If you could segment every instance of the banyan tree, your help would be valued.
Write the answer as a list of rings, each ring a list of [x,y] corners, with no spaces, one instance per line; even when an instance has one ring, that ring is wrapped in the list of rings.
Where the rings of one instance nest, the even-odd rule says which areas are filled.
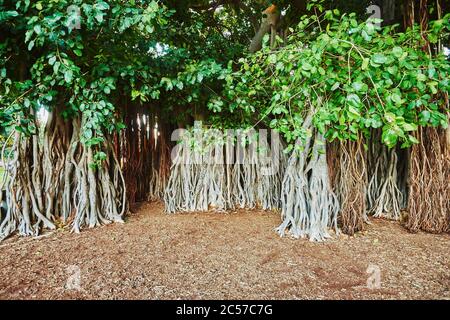
[[[278,234],[321,241],[341,232],[352,235],[364,229],[372,218],[396,220],[411,231],[450,232],[450,178],[449,81],[450,63],[445,51],[449,41],[450,19],[448,3],[437,0],[330,1],[194,0],[180,2],[151,0],[125,1],[69,1],[0,1],[0,94],[1,192],[0,240],[17,233],[26,237],[68,225],[73,232],[113,222],[123,222],[135,203],[145,201],[163,201],[167,213],[203,211],[229,212],[238,208],[270,210],[280,212],[280,224],[273,227]]]

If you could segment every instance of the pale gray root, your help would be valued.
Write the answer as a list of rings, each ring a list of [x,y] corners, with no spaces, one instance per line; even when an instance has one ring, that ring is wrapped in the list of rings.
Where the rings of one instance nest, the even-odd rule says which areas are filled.
[[[174,160],[171,169],[171,173],[164,194],[164,200],[166,207],[166,213],[204,211],[212,209],[218,211],[224,211],[230,208],[231,204],[227,200],[227,195],[225,168],[224,161],[224,146],[222,141],[218,141],[211,136],[204,135],[206,146],[192,146],[191,136],[188,133],[177,146],[178,152]]]
[[[307,168],[307,172],[310,172],[309,185],[310,197],[311,201],[310,206],[310,224],[309,237],[311,241],[321,241],[331,237],[328,231],[331,227],[338,234],[337,217],[340,208],[337,197],[333,192],[330,185],[328,166],[326,156],[326,142],[322,135],[317,132],[314,145],[312,157]]]
[[[149,190],[148,195],[147,197],[148,201],[153,202],[163,198],[164,196],[165,185],[166,181],[165,180],[161,178],[161,176],[158,171],[153,167],[152,166],[149,182]]]
[[[55,229],[55,226],[51,220],[45,216],[43,208],[40,208],[34,193],[33,177],[30,168],[39,165],[39,163],[33,163],[32,159],[33,149],[33,144],[30,137],[26,137],[19,132],[14,132],[14,141],[11,150],[12,157],[5,158],[2,151],[2,159],[6,166],[6,183],[5,187],[6,193],[6,202],[7,206],[6,215],[0,226],[0,241],[17,231],[20,236],[37,236],[42,228]]]
[[[368,153],[367,166],[370,180],[367,188],[368,214],[378,218],[384,218],[392,220],[401,220],[401,210],[406,207],[407,189],[407,183],[404,179],[407,175],[407,165],[403,164],[399,164],[398,157],[400,151],[396,149],[390,149],[381,143],[381,131],[377,130],[372,132],[372,140],[369,146]]]
[[[2,157],[6,166],[7,178],[5,184],[7,208],[5,217],[0,225],[0,241],[15,232],[22,236],[38,236],[44,229],[51,230],[56,228],[56,222],[60,225],[71,224],[73,231],[78,232],[84,227],[92,227],[107,223],[122,221],[126,206],[125,191],[125,184],[121,171],[119,163],[115,157],[111,146],[105,146],[103,150],[110,157],[97,169],[92,167],[94,150],[90,147],[82,145],[79,140],[80,132],[79,120],[74,120],[72,126],[72,137],[68,136],[68,123],[50,113],[48,124],[35,135],[28,136],[16,131],[13,136],[14,140],[11,150],[12,156],[5,158],[2,151]],[[38,134],[42,136],[40,140]]]
[[[257,164],[256,153],[254,148],[254,144],[250,143],[246,134],[238,131],[236,147],[236,159],[234,167],[234,178],[232,182],[235,186],[234,191],[235,189],[236,202],[237,206],[242,209],[246,208],[253,209],[257,206],[256,192],[257,194],[256,185],[257,182],[256,177],[256,166]]]
[[[163,139],[159,142],[160,146],[157,147],[160,149],[159,154],[151,154],[151,171],[149,179],[149,187],[147,197],[148,201],[152,202],[160,200],[164,198],[165,189],[167,184],[167,175],[166,170],[171,169],[166,167],[170,160],[171,159],[167,159],[167,153],[166,153],[168,149],[165,145]],[[154,125],[152,123],[152,128]],[[162,143],[164,147],[161,146]]]
[[[401,216],[401,208],[403,200],[403,195],[397,185],[398,178],[397,167],[398,157],[395,149],[385,150],[385,151],[377,163],[377,167],[383,167],[381,183],[376,184],[373,182],[375,179],[375,174],[372,178],[369,184],[369,195],[372,188],[377,188],[377,191],[372,193],[376,195],[376,198],[369,198],[369,204],[370,206],[369,213],[378,218],[384,218],[394,220],[400,220]]]
[[[243,141],[238,140],[234,145],[228,144],[224,140],[215,138],[214,130],[206,130],[203,134],[204,146],[197,150],[191,143],[189,134],[177,145],[175,151],[176,155],[172,165],[169,179],[165,190],[164,199],[166,212],[170,213],[179,212],[189,212],[214,210],[220,212],[231,210],[237,207],[250,209],[258,207],[268,210],[279,208],[279,196],[281,181],[281,172],[273,170],[267,174],[262,168],[270,165],[270,160],[259,155],[256,148],[251,143],[244,146],[238,144]],[[275,151],[267,151],[266,155],[272,156]],[[275,159],[283,161],[283,156]],[[278,166],[274,166],[278,171]]]
[[[337,216],[339,209],[338,199],[331,189],[326,158],[326,144],[324,139],[321,135],[317,133],[312,140],[312,134],[302,144],[303,150],[300,152],[293,152],[290,157],[286,168],[282,185],[281,196],[282,224],[277,228],[277,232],[282,236],[286,235],[286,231],[292,236],[296,238],[308,238],[312,241],[323,241],[330,238],[330,228],[338,234],[337,221]],[[312,125],[312,115],[308,115],[303,125],[305,129],[311,131]]]
[[[374,130],[372,133],[372,139],[367,154],[367,163],[368,175],[370,179],[367,191],[368,214],[372,215],[377,218],[384,218],[394,220],[401,220],[401,210],[406,206],[406,181],[402,179],[401,174],[406,175],[406,171],[407,166],[403,164],[398,164],[398,153],[397,149],[390,149],[381,143],[381,130]],[[399,168],[405,172],[399,172]]]
[[[123,222],[123,216],[127,207],[125,195],[126,193],[125,180],[122,173],[119,162],[115,155],[111,144],[107,142],[103,147],[109,157],[104,163],[97,167],[93,167],[94,161],[94,156],[92,147],[81,144],[75,139],[71,139],[78,147],[77,158],[72,157],[72,163],[75,168],[75,176],[73,196],[73,203],[75,214],[72,224],[72,231],[78,233],[84,227],[92,228],[104,224],[108,224],[114,222]],[[75,122],[73,133],[79,135],[79,125]],[[84,124],[85,118],[82,119],[81,127]]]
[[[258,206],[265,210],[272,210],[281,208],[281,203],[280,199],[281,191],[281,184],[285,170],[286,162],[287,162],[285,153],[282,151],[283,147],[278,133],[272,132],[271,142],[271,146],[270,148],[266,137],[260,136],[259,142],[257,176],[257,192]]]

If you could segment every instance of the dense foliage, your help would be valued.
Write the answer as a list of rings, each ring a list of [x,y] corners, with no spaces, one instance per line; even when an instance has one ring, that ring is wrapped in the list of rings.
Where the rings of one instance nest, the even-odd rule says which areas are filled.
[[[369,138],[371,129],[382,128],[382,141],[391,148],[399,142],[406,147],[419,142],[412,134],[419,126],[448,127],[446,93],[449,89],[450,64],[444,54],[432,56],[422,50],[424,35],[417,31],[418,26],[405,32],[396,32],[397,25],[379,28],[374,21],[360,23],[354,14],[340,15],[338,10],[324,12],[321,16],[305,17],[285,40],[279,39],[280,48],[272,51],[268,46],[261,52],[239,60],[240,71],[228,74],[227,101],[232,101],[229,107],[232,112],[242,111],[249,116],[256,112],[267,124],[283,133],[290,145],[299,138],[304,139],[308,133],[302,127],[303,120],[310,112],[314,112],[314,125],[330,140],[358,140],[361,134]],[[433,22],[427,37],[435,44],[439,36],[448,34],[450,26],[449,14],[441,20]],[[219,113],[221,108],[214,108]]]
[[[149,57],[147,53],[155,44],[157,39],[156,34],[162,32],[167,24],[168,11],[156,1],[134,1],[130,2],[116,1],[41,1],[37,2],[23,1],[2,1],[2,56],[1,79],[2,87],[0,116],[3,126],[16,125],[17,129],[30,133],[35,131],[34,125],[29,116],[42,108],[50,109],[61,108],[65,115],[69,117],[81,112],[84,118],[82,141],[92,146],[101,142],[103,130],[111,131],[119,124],[116,120],[117,102],[121,94],[128,92],[139,83],[150,81],[154,75],[148,65]]]
[[[177,122],[190,123],[189,118],[208,113],[207,108],[215,112],[210,119],[217,125],[232,126],[263,121],[282,132],[289,143],[306,134],[301,129],[302,120],[311,108],[316,112],[314,123],[330,139],[357,139],[358,133],[368,134],[369,128],[383,128],[383,142],[392,147],[399,141],[406,146],[417,141],[411,133],[420,125],[445,126],[447,122],[441,92],[447,92],[449,66],[443,55],[431,56],[421,50],[422,35],[417,28],[398,33],[396,25],[380,29],[374,21],[361,23],[355,14],[341,16],[336,8],[320,15],[307,16],[293,28],[285,39],[278,38],[279,49],[273,51],[266,45],[265,49],[253,55],[245,55],[246,44],[257,26],[255,18],[267,3],[231,3],[217,11],[211,3],[162,4],[156,1],[109,2],[99,1],[17,1],[1,1],[2,43],[1,93],[2,105],[0,112],[2,128],[13,126],[25,132],[35,131],[29,110],[51,109],[59,99],[64,100],[64,113],[68,116],[81,111],[86,117],[82,140],[94,145],[102,142],[102,129],[122,128],[117,117],[122,95],[148,103],[157,99],[165,114],[176,113]],[[448,32],[449,20],[447,16],[432,24],[427,38],[434,44]],[[279,4],[288,8],[286,16],[293,11],[288,3]],[[78,22],[83,28],[75,28]]]

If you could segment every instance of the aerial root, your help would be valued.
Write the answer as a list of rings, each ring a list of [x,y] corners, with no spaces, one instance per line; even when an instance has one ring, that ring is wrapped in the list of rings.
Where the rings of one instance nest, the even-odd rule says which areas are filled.
[[[125,212],[126,204],[124,179],[121,173],[120,165],[110,144],[106,143],[101,149],[107,154],[107,158],[102,166],[94,169],[94,148],[81,144],[79,140],[81,123],[79,119],[75,119],[70,123],[66,122],[59,116],[50,113],[49,119],[42,133],[43,138],[40,142],[37,135],[27,136],[19,132],[15,132],[11,153],[14,157],[6,157],[3,153],[2,158],[6,164],[7,177],[5,186],[7,208],[5,217],[0,225],[0,239],[4,239],[15,232],[22,236],[37,236],[44,230],[55,230],[56,226],[70,224],[73,232],[78,232],[84,227],[92,227],[112,222],[120,222]]]
[[[359,231],[363,230],[364,223],[368,221],[367,212],[366,196],[368,183],[367,179],[366,156],[362,138],[357,141],[346,141],[340,142],[337,148],[337,165],[335,169],[334,185],[334,189],[341,205],[340,209],[339,224],[342,230],[345,234],[352,235]]]
[[[336,233],[338,232],[337,223],[337,214],[339,210],[339,205],[336,196],[331,189],[326,156],[326,145],[325,140],[318,132],[313,136],[308,137],[305,143],[303,143],[304,149],[298,152],[293,152],[290,157],[286,168],[282,184],[281,197],[282,217],[283,223],[277,228],[277,232],[282,236],[286,235],[286,231],[295,238],[300,238],[307,237],[312,241],[322,241],[330,237],[329,229],[333,228]],[[312,118],[310,115],[304,122],[304,128],[307,130],[312,130],[311,124]]]
[[[279,149],[270,151],[265,148],[267,155],[261,156],[261,150],[257,151],[255,143],[251,142],[246,144],[244,140],[231,144],[216,138],[218,135],[211,130],[206,130],[202,135],[204,146],[197,146],[193,143],[189,134],[174,149],[175,158],[171,167],[170,176],[164,194],[165,209],[167,213],[182,212],[188,212],[213,210],[223,212],[237,208],[254,208],[259,207],[265,210],[279,209],[279,196],[282,172],[280,165],[284,159]],[[271,161],[272,153],[277,153],[275,160]],[[262,144],[267,147],[266,143]]]
[[[410,182],[408,204],[408,218],[405,226],[411,231],[414,232],[421,230],[434,233],[450,232],[450,203],[449,199],[450,193],[450,161],[449,142],[445,130],[434,128],[420,128],[417,134],[420,144],[413,146],[411,153],[410,176]]]

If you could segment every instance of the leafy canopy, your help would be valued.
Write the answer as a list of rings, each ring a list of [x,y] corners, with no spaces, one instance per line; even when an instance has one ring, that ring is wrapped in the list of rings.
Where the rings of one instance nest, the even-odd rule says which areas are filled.
[[[417,142],[413,132],[420,126],[447,126],[448,105],[444,99],[449,87],[449,64],[443,55],[431,55],[423,51],[423,38],[417,29],[399,33],[394,25],[380,29],[374,21],[361,23],[355,14],[340,14],[337,9],[318,14],[326,1],[310,1],[310,7],[303,1],[279,1],[278,6],[285,14],[282,27],[289,31],[285,39],[277,38],[277,49],[270,49],[265,36],[265,48],[255,54],[247,53],[248,44],[258,28],[262,10],[271,3],[257,0],[235,1],[186,1],[182,2],[147,0],[120,1],[82,0],[0,1],[0,118],[2,134],[14,128],[28,134],[36,132],[34,114],[43,108],[62,112],[66,118],[82,116],[83,121],[82,142],[89,145],[100,145],[104,139],[104,133],[123,128],[120,120],[128,102],[141,103],[155,109],[169,121],[183,120],[189,124],[196,112],[205,113],[213,125],[228,127],[263,123],[281,132],[291,147],[297,139],[311,134],[301,126],[308,113],[314,112],[314,126],[330,140],[358,139],[362,135],[368,135],[372,129],[381,128],[383,142],[391,147],[400,142],[405,147]],[[426,36],[433,44],[449,34],[449,15],[432,23]],[[312,11],[298,22],[298,12]],[[79,18],[81,28],[73,28]],[[351,6],[358,1],[348,1]]]
[[[396,26],[380,28],[375,21],[358,22],[355,14],[340,14],[338,10],[330,10],[319,16],[305,16],[284,42],[280,38],[278,48],[273,50],[266,46],[262,51],[238,60],[238,71],[233,72],[234,66],[230,67],[227,79],[226,101],[230,102],[226,106],[230,112],[243,112],[249,117],[256,112],[260,119],[283,134],[292,149],[297,138],[304,139],[309,132],[302,126],[305,118],[310,113],[314,114],[314,126],[330,140],[357,140],[362,135],[369,136],[371,129],[382,128],[382,142],[391,148],[399,142],[405,147],[418,142],[413,133],[419,126],[448,127],[447,115],[448,109],[445,96],[449,89],[450,63],[443,54],[432,56],[422,50],[423,40],[417,29],[401,33],[396,31]],[[441,20],[432,22],[428,37],[433,43],[450,30],[450,14]],[[214,111],[221,112],[223,103],[214,103]]]
[[[28,134],[35,132],[33,115],[42,108],[63,112],[66,118],[81,115],[83,120],[82,142],[88,145],[97,145],[103,141],[103,132],[123,127],[117,120],[117,111],[122,92],[130,92],[133,87],[143,82],[158,81],[148,63],[151,58],[147,52],[157,44],[157,33],[165,30],[171,12],[157,1],[106,1],[56,0],[32,2],[28,0],[16,2],[0,1],[0,7],[2,32],[5,36],[0,44],[1,58],[0,69],[1,101],[0,116],[3,127],[13,127]]]

